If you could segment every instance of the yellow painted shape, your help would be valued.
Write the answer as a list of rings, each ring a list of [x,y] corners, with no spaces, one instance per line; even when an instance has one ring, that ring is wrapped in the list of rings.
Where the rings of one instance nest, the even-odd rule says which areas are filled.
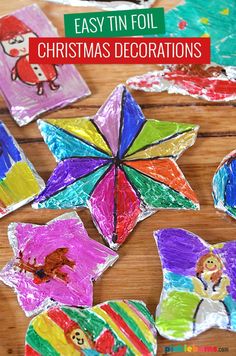
[[[217,244],[216,244],[212,246],[212,250],[215,249],[222,249],[223,248],[225,244],[223,243],[219,243]]]
[[[75,356],[82,355],[82,353],[74,348],[72,345],[68,344],[63,330],[54,322],[48,317],[46,313],[43,313],[36,318],[32,320],[32,325],[36,333],[43,339],[49,342],[50,345],[61,355],[66,355]]]
[[[201,37],[205,38],[206,37],[207,38],[211,36],[207,33],[204,33]]]
[[[201,21],[199,22],[205,25],[208,25],[209,23],[209,19],[204,17],[202,19],[201,17],[199,21]]]
[[[141,159],[146,158],[165,157],[173,155],[171,156],[177,156],[190,146],[195,142],[196,135],[195,131],[191,130],[166,141],[149,147],[144,150],[137,152],[134,154],[126,158],[126,160]]]
[[[116,304],[122,308],[135,322],[138,326],[143,332],[145,336],[146,339],[152,343],[153,343],[157,342],[152,333],[143,320],[139,317],[137,315],[126,303],[122,302],[116,302]]]
[[[139,356],[139,355],[142,356],[141,354],[133,344],[126,336],[111,318],[108,314],[98,307],[93,307],[93,309],[101,318],[105,320],[119,337],[134,353],[134,355]]]
[[[106,142],[93,123],[89,119],[85,117],[80,117],[82,118],[60,119],[52,119],[44,120],[47,122],[65,130],[66,131],[86,141],[96,147],[103,150],[104,151],[110,155],[112,155],[112,153]]]
[[[1,200],[6,207],[12,204],[17,203],[26,199],[30,197],[33,197],[39,193],[40,189],[39,185],[30,168],[26,162],[16,162],[12,167],[8,173],[7,173],[5,178],[0,182],[0,202]]]
[[[226,8],[222,10],[219,12],[221,15],[227,15],[225,16],[229,15],[229,8]]]

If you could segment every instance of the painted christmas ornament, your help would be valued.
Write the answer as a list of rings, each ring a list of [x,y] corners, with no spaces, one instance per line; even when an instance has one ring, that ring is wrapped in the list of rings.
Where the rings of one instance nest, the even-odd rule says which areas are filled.
[[[206,242],[196,235],[186,230],[172,228],[156,231],[154,235],[158,248],[163,270],[163,288],[160,301],[156,313],[156,324],[158,332],[164,337],[173,340],[185,340],[195,336],[211,328],[218,328],[232,331],[236,331],[236,280],[235,276],[236,266],[236,241],[233,241],[211,245]]]
[[[41,311],[49,306],[57,304],[64,304],[74,306],[92,306],[93,296],[93,282],[110,266],[117,260],[118,256],[116,253],[103,245],[91,239],[88,235],[81,220],[75,212],[61,216],[51,221],[46,225],[37,225],[22,223],[13,223],[9,225],[9,241],[13,249],[14,255],[13,259],[0,271],[0,279],[6,284],[13,288],[17,295],[19,303],[27,316],[31,316]]]
[[[74,6],[84,6],[89,7],[87,6],[99,7],[106,10],[129,10],[139,8],[147,8],[151,6],[154,2],[156,0],[103,0],[45,0],[51,2]]]
[[[211,41],[211,62],[224,66],[236,66],[236,24],[235,20],[236,16],[235,0],[220,0],[216,1],[212,0],[204,1],[206,0],[185,0],[184,3],[168,11],[165,15],[166,32],[162,37],[210,37]]]
[[[212,184],[213,192],[213,196],[215,208],[216,208],[225,212],[236,220],[236,149],[230,153],[230,154],[226,156],[220,164],[216,171],[214,175]]]
[[[228,101],[236,99],[236,68],[230,67],[225,67],[211,64],[213,65],[173,65],[165,66],[164,69],[158,70],[144,74],[140,76],[133,77],[127,80],[127,85],[131,88],[137,90],[142,90],[148,92],[161,92],[166,91],[170,94],[176,94],[189,95],[196,98],[204,99],[210,101]]]
[[[49,179],[46,188],[36,199],[32,207],[55,209],[75,208],[87,206],[90,210],[95,224],[110,247],[116,249],[123,243],[138,221],[147,217],[159,209],[198,209],[199,205],[196,196],[176,163],[176,159],[189,147],[194,144],[198,129],[196,125],[171,122],[163,122],[155,120],[146,120],[139,106],[124,86],[118,86],[93,118],[51,119],[39,122],[39,127],[45,141],[59,163]]]
[[[65,106],[77,100],[90,94],[88,87],[74,66],[70,65],[57,66],[50,64],[29,64],[29,39],[37,37],[58,37],[57,31],[52,25],[38,6],[34,4],[16,11],[12,14],[0,18],[0,89],[12,116],[20,127],[28,123],[44,112]]]
[[[102,355],[121,356],[156,355],[157,348],[156,331],[154,320],[143,302],[132,300],[121,300],[119,301],[109,301],[87,309],[72,308],[64,306],[51,308],[37,316],[31,321],[26,334],[25,356],[38,355],[44,356],[55,355]]]
[[[33,166],[27,159],[23,152],[17,143],[4,124],[0,120],[0,218],[24,205],[33,200],[36,195],[45,187],[44,183],[35,170]]]

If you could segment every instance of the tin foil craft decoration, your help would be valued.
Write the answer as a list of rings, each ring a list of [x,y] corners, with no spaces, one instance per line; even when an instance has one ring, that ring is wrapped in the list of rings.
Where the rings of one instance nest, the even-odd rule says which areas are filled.
[[[39,127],[45,141],[59,163],[49,179],[46,188],[35,200],[33,207],[38,208],[60,209],[84,207],[88,207],[98,229],[110,247],[116,249],[123,243],[138,221],[145,218],[159,209],[198,209],[199,205],[195,194],[189,185],[176,163],[176,159],[189,147],[194,144],[197,134],[198,126],[190,124],[183,124],[172,122],[163,122],[155,120],[146,120],[139,106],[124,86],[118,86],[99,110],[93,118],[51,119],[39,122]]]
[[[57,31],[37,5],[33,5],[18,10],[12,14],[0,18],[0,89],[12,116],[19,126],[25,125],[44,112],[65,106],[77,100],[90,94],[88,87],[74,66],[70,65],[57,66],[50,64],[29,64],[29,39],[35,37],[58,37]]]
[[[235,21],[236,15],[235,0],[221,0],[217,1],[211,0],[206,1],[202,0],[184,0],[184,3],[172,9],[165,14],[166,33],[161,37],[210,37],[211,41],[211,62],[224,66],[236,66],[236,25]]]
[[[147,92],[161,92],[166,91],[171,94],[173,93],[192,96],[192,97],[204,99],[210,101],[228,101],[236,99],[236,69],[232,67],[225,67],[211,64],[213,65],[173,65],[165,66],[164,69],[158,70],[144,74],[140,76],[133,77],[127,80],[127,85],[133,89],[146,91]]]
[[[33,200],[45,186],[43,181],[36,172],[32,164],[28,161],[23,152],[17,143],[4,124],[0,120],[0,218]]]
[[[211,328],[218,328],[232,331],[236,331],[236,282],[235,273],[236,241],[233,241],[211,245],[207,243],[199,237],[190,232],[185,230],[172,228],[160,230],[154,233],[154,235],[158,248],[163,270],[163,288],[160,301],[156,313],[156,324],[158,332],[164,337],[173,340],[185,340],[195,336]]]
[[[115,252],[90,238],[77,214],[73,212],[61,216],[51,221],[46,225],[37,225],[22,223],[14,223],[10,224],[8,234],[10,243],[13,249],[14,255],[13,259],[0,271],[0,279],[6,284],[13,288],[17,295],[19,303],[27,316],[31,316],[54,304],[64,304],[74,306],[92,306],[93,296],[93,281],[97,280],[100,275],[117,260],[118,256]]]
[[[51,355],[109,355],[114,356],[137,355],[156,355],[157,348],[155,324],[153,318],[143,302],[132,300],[120,300],[116,301],[108,301],[90,308],[83,309],[66,307],[53,307],[37,316],[31,321],[26,334],[25,356],[38,355],[46,356]]]
[[[226,156],[220,164],[215,174],[214,175],[212,184],[213,190],[213,196],[215,208],[225,212],[233,218],[236,219],[236,149],[230,153],[230,154]]]
[[[87,6],[99,7],[106,10],[125,10],[125,9],[129,10],[139,8],[147,8],[151,6],[155,1],[156,0],[106,0],[102,1],[98,0],[45,0],[51,2],[58,3],[66,5],[79,6],[84,6],[89,7]]]

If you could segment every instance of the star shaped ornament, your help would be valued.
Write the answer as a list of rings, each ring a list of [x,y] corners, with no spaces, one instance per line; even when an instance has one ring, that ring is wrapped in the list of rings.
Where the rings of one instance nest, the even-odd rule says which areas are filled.
[[[124,242],[138,221],[143,219],[160,209],[199,209],[198,199],[175,161],[186,149],[194,144],[199,126],[186,123],[164,122],[156,120],[146,120],[138,104],[124,86],[120,85],[113,92],[93,118],[53,119],[39,121],[39,127],[45,141],[59,163],[49,179],[45,189],[36,199],[33,207],[38,208],[61,209],[85,207],[89,208],[95,224],[109,246],[116,249]]]
[[[92,306],[93,296],[93,285],[92,281],[96,280],[103,272],[117,260],[118,256],[115,252],[101,244],[89,238],[83,224],[77,214],[75,212],[65,214],[52,221],[45,225],[37,225],[21,223],[13,223],[9,225],[9,240],[14,252],[14,257],[0,272],[0,279],[6,284],[13,288],[17,295],[19,303],[27,316],[36,314],[51,305],[60,304],[88,307]]]

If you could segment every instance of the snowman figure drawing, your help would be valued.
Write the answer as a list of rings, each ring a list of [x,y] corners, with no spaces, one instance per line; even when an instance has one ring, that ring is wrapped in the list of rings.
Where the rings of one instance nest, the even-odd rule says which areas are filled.
[[[11,70],[11,79],[14,81],[19,80],[25,84],[33,86],[36,86],[38,95],[44,94],[44,86],[47,82],[51,90],[55,90],[59,89],[60,85],[56,84],[55,81],[58,75],[57,73],[56,66],[51,64],[29,64],[29,38],[38,37],[26,24],[24,24],[21,20],[14,16],[11,15],[1,18],[0,25],[0,41],[4,52],[7,56],[18,58],[14,66]]]

